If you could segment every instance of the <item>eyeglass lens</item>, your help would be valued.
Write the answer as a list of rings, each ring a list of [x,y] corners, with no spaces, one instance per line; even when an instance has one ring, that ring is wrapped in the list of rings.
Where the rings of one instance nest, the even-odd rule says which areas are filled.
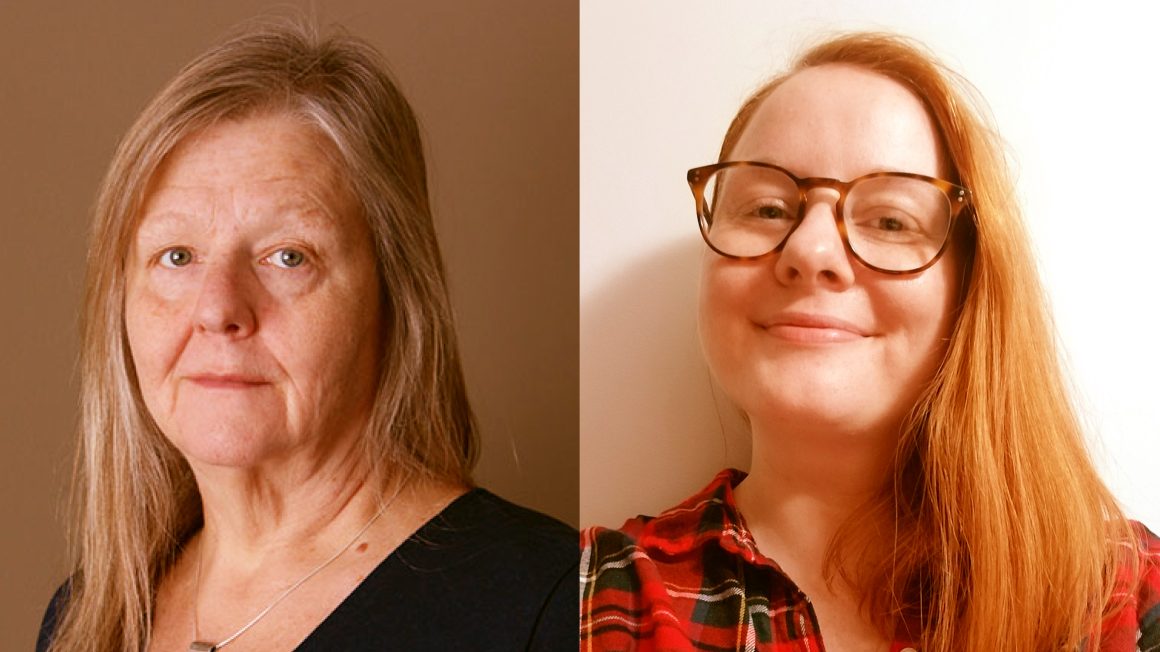
[[[859,180],[850,189],[842,205],[842,218],[850,247],[858,257],[871,266],[892,271],[908,271],[921,268],[936,257],[947,237],[951,213],[950,200],[940,188],[920,179],[898,176],[879,176]],[[763,255],[780,247],[802,216],[798,186],[794,179],[775,169],[752,166],[738,166],[720,169],[705,181],[704,210],[710,213],[701,225],[709,242],[720,251],[734,256],[751,257]]]

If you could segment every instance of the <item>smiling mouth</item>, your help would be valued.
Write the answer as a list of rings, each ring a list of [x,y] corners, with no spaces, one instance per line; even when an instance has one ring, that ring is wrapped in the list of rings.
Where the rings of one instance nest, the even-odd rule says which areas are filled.
[[[866,337],[852,331],[839,328],[808,326],[793,324],[774,324],[764,327],[765,331],[779,338],[793,342],[807,344],[817,344],[838,343],[859,340]]]
[[[760,325],[765,331],[781,339],[802,344],[820,344],[839,343],[859,340],[870,336],[863,329],[847,321],[827,316],[802,313],[786,313],[776,317],[768,323]]]

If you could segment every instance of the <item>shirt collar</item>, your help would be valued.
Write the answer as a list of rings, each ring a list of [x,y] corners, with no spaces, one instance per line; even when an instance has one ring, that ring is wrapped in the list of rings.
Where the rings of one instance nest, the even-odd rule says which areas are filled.
[[[767,568],[799,595],[805,596],[775,561],[759,552],[753,537],[736,504],[735,489],[747,476],[746,472],[729,468],[718,473],[708,485],[678,505],[645,522],[636,544],[646,549],[652,558],[678,558],[697,553],[710,543],[715,543],[724,551],[739,557],[752,566]],[[890,650],[916,650],[918,643],[905,633],[919,631],[918,621],[900,621],[899,639],[892,643]]]
[[[681,556],[700,549],[710,543],[716,543],[722,550],[741,557],[749,564],[770,567],[785,577],[784,573],[776,563],[759,552],[753,537],[737,507],[734,489],[747,477],[746,473],[736,469],[725,469],[716,475],[708,485],[678,505],[663,512],[648,522],[637,544],[654,552],[670,556]]]

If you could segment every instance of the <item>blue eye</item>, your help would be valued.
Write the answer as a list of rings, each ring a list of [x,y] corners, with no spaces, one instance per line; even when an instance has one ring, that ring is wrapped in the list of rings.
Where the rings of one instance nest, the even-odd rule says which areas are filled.
[[[270,263],[278,267],[289,269],[298,267],[305,262],[305,256],[302,252],[295,249],[285,248],[276,251],[267,258]]]
[[[172,269],[183,267],[190,264],[193,258],[192,253],[188,248],[182,247],[173,247],[162,252],[158,260],[159,263],[164,267]]]

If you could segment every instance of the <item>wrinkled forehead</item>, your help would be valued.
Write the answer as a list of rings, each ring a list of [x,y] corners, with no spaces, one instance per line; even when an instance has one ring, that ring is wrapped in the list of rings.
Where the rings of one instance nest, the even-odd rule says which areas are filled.
[[[801,176],[828,176],[846,180],[875,171],[911,172],[945,178],[950,174],[941,136],[924,102],[906,86],[883,75],[845,64],[826,64],[799,71],[782,80],[758,105],[728,156],[729,160],[754,160],[776,163]]]
[[[292,116],[273,114],[219,122],[192,132],[178,142],[157,167],[124,234],[121,259],[137,254],[141,248],[202,234],[218,233],[224,228],[247,238],[283,236],[308,237],[338,243],[344,247],[359,247],[374,239],[358,200],[336,160],[335,146],[317,129]]]
[[[313,204],[321,211],[339,218],[356,211],[354,197],[340,166],[336,148],[318,129],[302,119],[287,113],[266,113],[235,119],[222,120],[184,135],[161,161],[146,184],[135,220],[137,226],[157,211],[169,205],[221,201],[237,193],[245,192],[271,201]]]
[[[335,148],[321,132],[301,118],[285,113],[265,113],[239,119],[222,120],[188,133],[163,158],[151,178],[147,192],[169,185],[225,185],[240,180],[257,180],[302,179],[332,188],[340,178]]]

